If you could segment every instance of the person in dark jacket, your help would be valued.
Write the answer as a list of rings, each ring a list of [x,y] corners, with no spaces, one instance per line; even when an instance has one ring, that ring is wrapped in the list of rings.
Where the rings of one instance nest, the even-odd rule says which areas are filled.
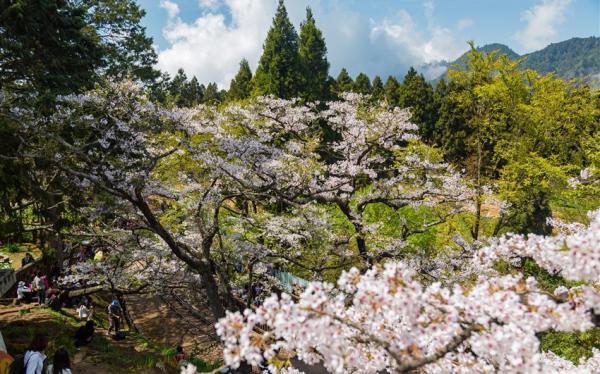
[[[29,264],[34,262],[35,261],[31,253],[26,253],[21,262],[22,266],[23,267],[24,267]]]
[[[85,325],[81,326],[77,331],[75,335],[75,346],[78,347],[86,345],[90,343],[93,337],[95,328],[93,320],[88,320]]]

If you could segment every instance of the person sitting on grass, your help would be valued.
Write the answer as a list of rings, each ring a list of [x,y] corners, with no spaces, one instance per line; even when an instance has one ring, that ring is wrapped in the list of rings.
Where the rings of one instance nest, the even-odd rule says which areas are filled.
[[[55,353],[53,357],[53,362],[49,365],[47,369],[47,374],[72,374],[70,366],[70,361],[68,352],[63,348],[59,348]]]
[[[116,337],[118,335],[120,326],[120,321],[123,314],[122,309],[118,300],[114,300],[109,304],[108,308],[109,328],[106,335],[110,335],[113,329]]]
[[[32,297],[32,290],[28,287],[27,286],[24,281],[20,281],[18,282],[17,291],[17,301],[18,303],[25,302],[30,302]]]
[[[85,325],[81,326],[77,331],[75,335],[75,346],[78,347],[87,345],[91,342],[94,334],[95,326],[93,321],[88,320]]]

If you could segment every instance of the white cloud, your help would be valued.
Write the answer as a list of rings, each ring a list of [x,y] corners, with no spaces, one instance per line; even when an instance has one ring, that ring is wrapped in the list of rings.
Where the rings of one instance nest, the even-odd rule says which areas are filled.
[[[461,18],[457,23],[457,29],[459,30],[463,30],[470,27],[474,24],[474,21],[472,19],[468,18]]]
[[[199,3],[200,7],[211,10],[213,10],[217,9],[220,5],[220,4],[219,0],[199,0]]]
[[[439,25],[434,18],[435,4],[430,0],[423,4],[427,22],[421,29],[406,10],[399,10],[395,17],[373,20],[366,15],[353,10],[344,1],[304,0],[286,1],[291,21],[297,28],[304,17],[307,4],[313,9],[318,27],[322,29],[328,48],[328,58],[331,65],[330,74],[335,77],[343,66],[355,77],[359,72],[365,72],[372,76],[381,75],[384,79],[389,75],[403,74],[410,65],[416,67],[439,60],[450,60],[459,56],[467,48],[462,38],[457,40],[454,35],[458,27],[448,28]],[[184,22],[179,16],[179,9],[173,0],[162,0],[161,6],[166,9],[169,16],[168,25],[162,30],[169,47],[159,51],[158,68],[173,74],[181,67],[190,77],[195,75],[201,83],[216,82],[225,89],[237,71],[240,59],[246,58],[254,71],[262,52],[262,45],[276,8],[277,0],[197,0],[203,12],[194,22]],[[433,78],[437,69],[428,69],[423,72]]]
[[[539,49],[544,47],[557,38],[558,34],[557,28],[565,21],[565,14],[569,6],[573,0],[543,0],[521,14],[521,20],[527,23],[524,29],[517,33],[516,38],[528,51]]]
[[[163,1],[162,5],[167,11],[169,15],[168,25],[163,29],[163,34],[170,46],[166,49],[159,51],[157,67],[174,75],[178,68],[183,68],[188,76],[196,76],[200,82],[217,82],[220,87],[226,88],[238,69],[239,63],[242,58],[246,58],[252,67],[256,67],[262,48],[262,43],[274,12],[275,6],[274,0],[223,0],[230,14],[230,22],[226,21],[225,15],[221,13],[208,12],[199,17],[192,23],[183,22],[178,16],[176,4],[169,1]]]
[[[426,33],[420,31],[410,14],[404,10],[400,10],[394,19],[386,18],[381,22],[374,25],[371,31],[371,37],[374,43],[385,41],[392,46],[397,59],[407,64],[417,67],[443,60],[447,61],[453,60],[462,54],[465,49],[464,40],[456,40],[454,31],[437,23],[434,16],[435,8],[433,1],[425,1],[424,10],[428,25]],[[430,77],[434,77],[438,75],[440,69],[427,69],[424,73]],[[456,29],[460,29],[459,24]]]
[[[178,15],[179,11],[179,6],[175,3],[171,1],[167,0],[161,0],[160,6],[167,11],[169,19],[172,19]]]

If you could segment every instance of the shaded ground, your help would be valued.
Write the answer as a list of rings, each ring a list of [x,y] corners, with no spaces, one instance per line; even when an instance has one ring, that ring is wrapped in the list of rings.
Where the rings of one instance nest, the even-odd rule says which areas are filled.
[[[128,307],[137,327],[144,336],[154,337],[156,343],[169,347],[183,346],[184,350],[210,362],[217,362],[221,360],[222,348],[216,335],[209,308],[198,306],[201,313],[208,320],[203,323],[198,321],[194,323],[182,321],[187,312],[173,303],[169,306],[157,296],[136,295],[127,297]]]
[[[35,307],[29,310],[13,308],[14,312],[8,312],[0,315],[0,329],[4,336],[8,351],[13,355],[22,354],[35,333],[42,332],[48,334],[50,342],[46,353],[50,358],[54,351],[60,347],[66,348],[72,358],[74,373],[108,373],[112,374],[129,373],[177,373],[176,365],[172,359],[172,353],[153,345],[141,336],[132,334],[122,341],[115,341],[105,336],[104,328],[99,328],[90,346],[79,349],[74,347],[72,338],[76,330],[82,323],[67,313],[63,314],[52,311],[46,308]],[[158,368],[165,367],[166,371]]]

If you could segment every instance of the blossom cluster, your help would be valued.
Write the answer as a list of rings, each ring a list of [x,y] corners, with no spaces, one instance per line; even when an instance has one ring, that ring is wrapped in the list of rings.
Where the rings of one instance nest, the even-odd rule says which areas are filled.
[[[539,288],[535,279],[517,275],[491,275],[494,261],[514,254],[532,256],[550,269],[560,269],[567,278],[597,281],[600,261],[594,254],[600,247],[598,214],[591,214],[591,224],[578,232],[549,237],[528,237],[510,236],[482,249],[472,262],[481,268],[480,276],[475,282],[445,286],[435,282],[427,286],[419,282],[412,266],[402,262],[392,262],[376,266],[362,274],[355,268],[341,275],[336,286],[326,283],[312,282],[296,303],[289,295],[272,296],[254,311],[230,313],[218,323],[217,330],[225,344],[224,355],[226,363],[234,367],[245,361],[252,365],[269,364],[270,372],[279,372],[277,361],[282,352],[292,352],[301,360],[311,364],[322,364],[332,373],[359,372],[363,373],[402,372],[417,369],[432,373],[455,372],[573,372],[599,372],[600,355],[597,351],[577,367],[550,352],[541,352],[537,334],[544,331],[584,331],[593,327],[590,312],[598,305],[599,295],[593,287],[585,286],[568,290],[562,286],[551,295]]]

